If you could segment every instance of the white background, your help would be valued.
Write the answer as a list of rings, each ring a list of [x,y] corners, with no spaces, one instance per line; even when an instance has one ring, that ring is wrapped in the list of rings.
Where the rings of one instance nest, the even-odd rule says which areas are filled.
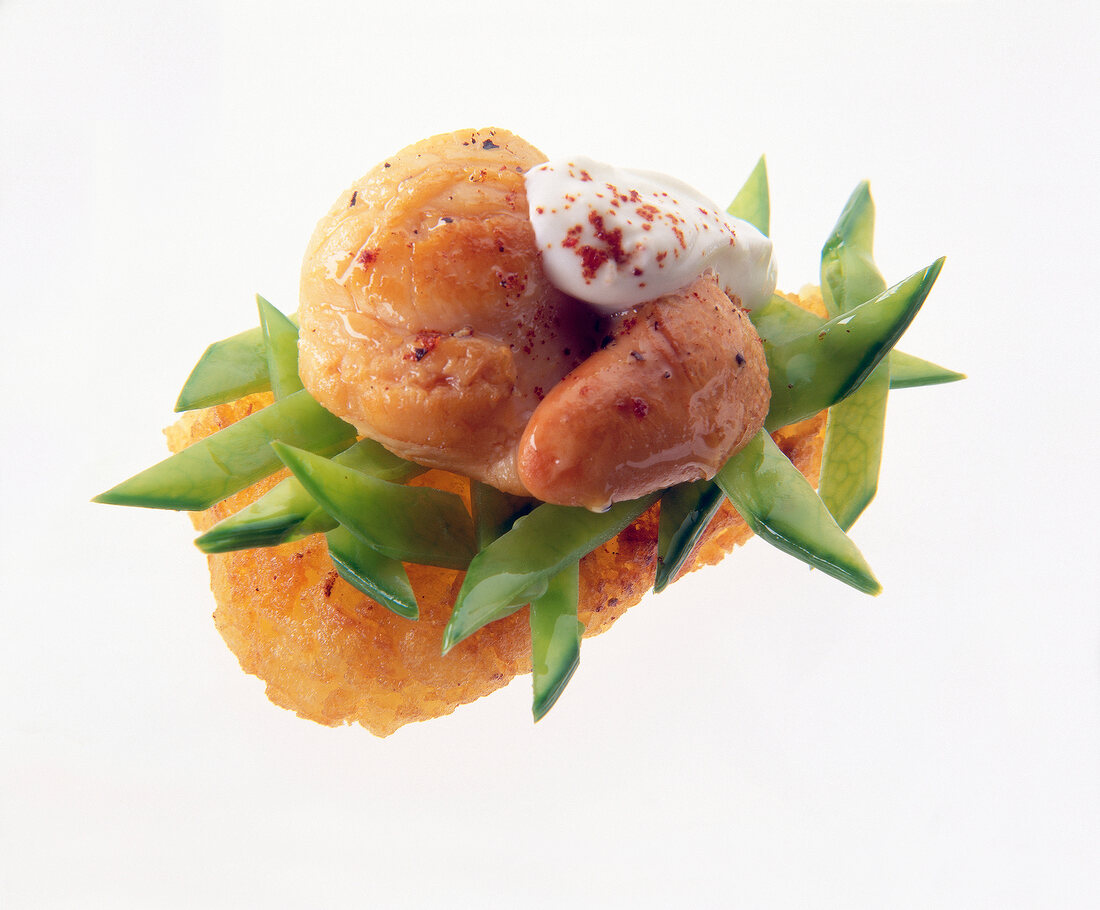
[[[0,642],[0,900],[3,907],[1096,907],[1100,901],[1100,628],[1096,535],[1098,31],[1090,3],[734,3],[721,13],[691,4],[503,3],[90,3],[0,2],[0,226],[3,596]],[[586,642],[580,672],[549,718],[532,726],[526,679],[452,716],[377,740],[359,728],[323,729],[270,705],[216,635],[205,566],[184,516],[90,505],[88,498],[159,458],[176,391],[206,342],[255,324],[254,292],[293,311],[300,254],[316,220],[346,184],[399,147],[435,132],[484,125],[508,126],[552,154],[574,153],[674,173],[725,203],[763,151],[768,154],[782,287],[816,281],[819,247],[854,184],[870,177],[878,206],[877,261],[893,282],[946,253],[948,266],[902,347],[970,374],[967,383],[892,395],[881,494],[853,533],[887,590],[870,600],[756,543],[633,610],[609,635]]]

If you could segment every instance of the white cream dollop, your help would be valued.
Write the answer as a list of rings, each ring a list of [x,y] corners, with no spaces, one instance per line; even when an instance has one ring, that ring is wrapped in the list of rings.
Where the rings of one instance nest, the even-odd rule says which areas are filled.
[[[707,270],[715,271],[724,290],[750,310],[765,303],[776,289],[776,270],[771,241],[752,225],[723,212],[712,201],[679,180],[657,173],[618,168],[580,156],[541,164],[528,171],[525,177],[530,216],[546,276],[560,289],[610,315],[685,287]]]

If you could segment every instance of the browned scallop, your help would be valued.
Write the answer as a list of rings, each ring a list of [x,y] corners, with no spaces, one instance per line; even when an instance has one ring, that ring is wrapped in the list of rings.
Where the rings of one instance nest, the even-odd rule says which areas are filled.
[[[685,481],[709,478],[764,425],[770,398],[763,347],[745,312],[722,291],[713,275],[705,275],[681,292],[652,301],[614,317],[604,345],[554,388],[535,411],[520,442],[519,478],[535,497],[555,503],[598,509]]]
[[[380,164],[346,191],[316,228],[302,267],[300,369],[306,387],[322,405],[398,454],[425,465],[455,471],[515,493],[527,493],[518,476],[515,458],[520,436],[543,395],[592,352],[599,337],[596,321],[584,305],[553,288],[542,271],[527,210],[523,172],[545,159],[538,150],[505,130],[483,130],[444,134],[417,143]]]

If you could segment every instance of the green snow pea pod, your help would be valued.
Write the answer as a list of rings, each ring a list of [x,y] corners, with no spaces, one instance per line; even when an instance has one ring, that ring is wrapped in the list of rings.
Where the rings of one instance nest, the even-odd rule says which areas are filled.
[[[211,344],[193,368],[180,393],[175,406],[177,412],[191,410],[231,402],[248,394],[269,390],[271,386],[262,328],[256,327]],[[296,323],[296,314],[286,318]]]
[[[519,516],[528,512],[533,508],[537,500],[505,493],[489,485],[476,481],[471,481],[470,490],[472,511],[478,548],[483,549],[510,529]]]
[[[890,388],[895,389],[919,387],[960,381],[966,378],[965,374],[947,369],[923,359],[895,350],[890,353]]]
[[[886,408],[890,382],[891,357],[884,358],[856,391],[830,409],[827,421],[818,489],[821,499],[842,529],[849,530],[875,496],[881,462]]]
[[[663,492],[661,500],[658,535],[658,561],[654,591],[660,593],[670,584],[692,552],[709,523],[725,500],[725,495],[713,481],[695,481],[677,485]]]
[[[781,344],[819,329],[826,321],[777,294],[773,294],[769,301],[749,313],[749,317],[761,338],[773,346]]]
[[[765,344],[772,395],[766,427],[771,430],[811,416],[843,399],[858,387],[890,350],[918,312],[942,267],[942,258],[877,297],[823,324],[820,329],[779,344]]]
[[[543,718],[560,696],[579,664],[580,647],[584,626],[577,618],[579,595],[579,562],[572,562],[550,579],[546,593],[531,601],[529,619],[532,646],[533,686],[532,713],[536,722]]]
[[[886,407],[890,381],[890,365],[888,357],[877,366],[857,390],[829,411],[819,484],[819,494],[841,527],[848,530],[876,494],[881,461]],[[868,184],[865,180],[852,193],[832,234],[823,248],[821,262],[821,289],[827,311],[831,317],[848,311],[882,293],[887,286],[873,259],[874,207]]]
[[[418,606],[406,571],[401,561],[383,555],[361,541],[345,528],[338,526],[326,534],[329,554],[338,573],[344,580],[402,618],[418,620]]]
[[[773,295],[770,301],[748,314],[761,338],[773,345],[778,345],[795,337],[820,328],[825,320],[778,295]],[[967,378],[964,373],[957,372],[895,349],[890,352],[890,389],[910,388],[954,382]]]
[[[283,480],[255,502],[220,522],[196,539],[195,543],[205,554],[276,545],[335,528],[338,524],[312,497],[294,476]],[[426,470],[391,453],[374,440],[363,439],[333,457],[334,463],[368,474],[383,480],[400,483],[420,474]]]
[[[849,198],[831,234],[824,245],[821,257],[821,292],[828,316],[834,317],[881,294],[887,286],[873,259],[874,206],[867,180],[858,185]]]
[[[355,439],[355,430],[316,403],[305,390],[300,390],[211,435],[136,475],[92,500],[101,503],[172,509],[203,510],[279,469],[281,464],[269,443],[280,440],[324,455],[339,451]]]
[[[761,156],[748,178],[727,209],[727,213],[750,223],[767,237],[770,227],[770,197],[765,157]]]
[[[458,569],[465,568],[475,552],[473,523],[461,499],[453,494],[429,488],[410,487],[381,480],[300,449],[275,442],[272,447],[305,489],[331,516],[359,539],[384,555],[407,562]]]
[[[839,527],[809,483],[778,447],[766,432],[760,431],[747,446],[730,458],[716,476],[716,480],[739,513],[756,535],[781,550],[866,593],[877,594],[882,589],[856,546]]]
[[[293,322],[261,296],[256,295],[264,344],[268,375],[274,398],[279,399],[304,387],[298,373],[298,328]]]
[[[617,503],[604,513],[594,513],[582,508],[543,504],[517,520],[510,530],[478,553],[470,564],[444,635],[443,653],[489,623],[508,615],[545,592],[550,578],[622,531],[656,501],[657,495],[653,494],[640,499]]]

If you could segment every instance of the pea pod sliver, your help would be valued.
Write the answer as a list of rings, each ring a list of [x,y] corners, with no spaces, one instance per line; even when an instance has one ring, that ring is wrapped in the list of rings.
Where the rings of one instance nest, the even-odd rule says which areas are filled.
[[[256,295],[264,344],[269,382],[275,398],[280,399],[302,388],[303,384],[298,374],[298,329],[292,321],[261,296]]]
[[[595,513],[582,508],[543,504],[517,520],[510,530],[478,553],[470,564],[444,635],[443,653],[489,623],[508,615],[529,601],[529,592],[538,591],[541,597],[543,587],[550,578],[570,563],[578,560],[619,533],[653,504],[657,497],[653,494],[639,499],[617,503],[604,513]]]
[[[757,536],[783,551],[865,593],[876,594],[882,590],[863,557],[852,541],[839,527],[807,480],[782,452],[766,432],[761,431],[741,450],[730,458],[715,478],[738,512]]]
[[[761,156],[750,175],[727,209],[727,213],[751,224],[766,236],[770,228],[770,198],[765,157]]]
[[[194,541],[203,552],[212,553],[276,545],[335,528],[338,523],[314,499],[296,478],[292,476],[282,481],[253,503],[215,525]],[[427,470],[391,453],[374,440],[363,439],[331,458],[333,462],[388,481],[403,482]]]
[[[749,312],[749,317],[762,340],[774,346],[821,328],[825,320],[777,294],[765,304]],[[965,374],[948,369],[918,357],[895,349],[890,352],[890,389],[917,387],[954,382],[966,379]]]
[[[326,534],[328,552],[340,577],[375,601],[403,618],[418,620],[418,607],[413,590],[406,571],[401,561],[383,555],[357,538],[345,528],[338,526]]]
[[[842,529],[848,530],[876,494],[881,461],[890,368],[887,357],[850,396],[829,410],[818,489],[819,494]],[[853,192],[823,249],[821,260],[821,288],[827,311],[831,317],[848,311],[882,293],[887,285],[873,259],[874,206],[865,180]]]
[[[111,504],[197,511],[205,509],[279,469],[282,464],[270,445],[276,439],[315,452],[326,454],[340,450],[355,439],[355,430],[316,403],[305,390],[301,390],[230,425],[151,467],[97,497],[92,501]]]
[[[506,493],[486,484],[476,481],[471,481],[470,490],[472,512],[478,548],[483,548],[509,530],[517,517],[530,511],[536,501],[528,498]]]
[[[950,370],[928,361],[899,351],[892,351],[890,357],[890,389],[908,388],[956,382],[966,378],[965,374]]]
[[[546,715],[564,690],[579,664],[580,648],[584,627],[577,617],[579,597],[579,562],[572,562],[552,577],[544,594],[531,602],[529,618],[532,651],[533,685],[532,713],[536,722]]]
[[[868,183],[864,180],[851,194],[832,233],[823,247],[821,259],[821,293],[828,315],[835,316],[876,297],[886,288],[886,283],[873,260],[874,207]]]
[[[473,523],[461,499],[454,494],[425,487],[409,487],[378,479],[327,459],[287,445],[273,442],[273,448],[305,489],[325,511],[359,539],[384,555],[407,562],[457,569],[465,568],[475,552]]]
[[[713,481],[694,481],[677,485],[666,490],[661,494],[658,534],[658,561],[654,590],[658,593],[664,590],[672,581],[688,558],[712,519],[725,500],[725,495]]]
[[[857,391],[831,408],[829,412],[818,487],[820,497],[841,528],[846,531],[850,529],[876,494],[883,444],[886,406],[890,383],[891,354],[879,364]]]
[[[821,328],[825,321],[820,317],[777,294],[773,294],[769,301],[749,312],[750,319],[762,340],[772,345],[778,345]]]
[[[942,267],[942,258],[873,299],[826,322],[818,329],[777,345],[765,344],[772,396],[766,427],[771,430],[809,417],[841,400],[855,390],[889,352],[918,312]]]

